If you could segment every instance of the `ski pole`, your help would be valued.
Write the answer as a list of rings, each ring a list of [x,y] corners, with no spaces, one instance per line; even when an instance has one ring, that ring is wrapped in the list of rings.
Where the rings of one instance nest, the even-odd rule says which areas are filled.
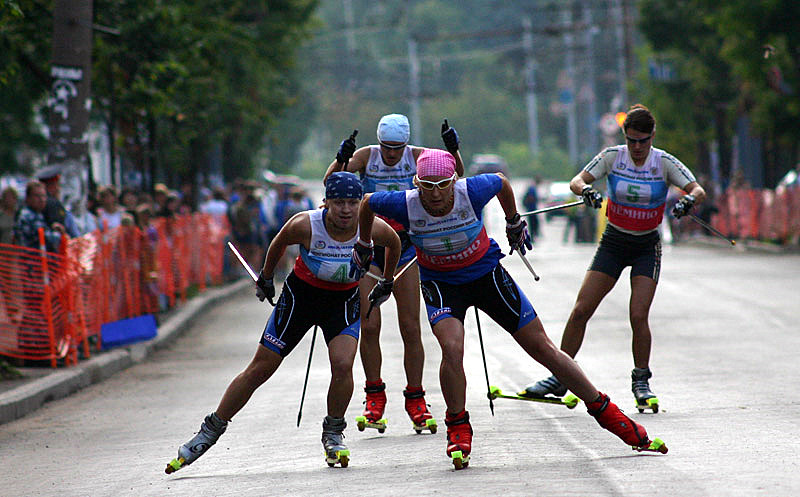
[[[520,216],[534,215],[561,209],[567,208],[584,204],[583,200],[573,202],[544,208],[522,213],[520,213]]]
[[[527,268],[531,273],[536,281],[540,281],[540,278],[536,273],[527,259],[518,249],[517,252]]]
[[[689,217],[700,225],[719,237],[727,241],[734,246],[736,245],[736,240],[728,238],[719,231],[708,224],[694,214],[688,214]]]
[[[417,257],[415,256],[395,275],[394,279],[397,280],[401,276],[417,261]],[[382,277],[368,272],[365,274],[379,281]]]
[[[407,263],[403,268],[394,278],[395,281],[403,275],[416,261],[417,257],[415,256],[412,260]],[[381,280],[381,277],[372,273],[367,272],[366,274],[375,279],[379,281]],[[371,303],[367,313],[366,318],[368,319],[374,307],[374,303]]]
[[[479,340],[483,362],[483,365],[485,373],[487,389],[487,396],[489,401],[490,411],[494,417],[493,399],[492,401],[491,391],[485,354],[481,328],[479,317],[478,309],[476,306],[475,308],[476,321],[478,330]]]
[[[237,258],[241,264],[246,270],[253,280],[255,282],[257,282],[258,278],[247,262],[244,259],[232,243],[229,241],[227,244]]]
[[[315,324],[312,336],[306,373],[301,399],[299,410],[297,418],[297,427],[299,427],[301,419],[304,401],[309,375],[311,363],[317,330],[317,326]]]

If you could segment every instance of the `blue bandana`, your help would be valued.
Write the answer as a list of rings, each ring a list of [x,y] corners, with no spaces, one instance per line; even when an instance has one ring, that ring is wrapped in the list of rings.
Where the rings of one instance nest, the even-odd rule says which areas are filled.
[[[325,199],[343,198],[351,198],[358,199],[362,198],[362,186],[361,182],[353,172],[333,172],[328,178],[326,182]]]

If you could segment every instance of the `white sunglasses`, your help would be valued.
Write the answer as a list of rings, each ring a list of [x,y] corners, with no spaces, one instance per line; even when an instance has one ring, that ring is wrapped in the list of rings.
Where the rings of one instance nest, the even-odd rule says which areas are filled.
[[[442,190],[449,188],[456,179],[456,174],[450,177],[439,181],[435,181],[423,180],[417,177],[417,182],[419,187],[425,190],[432,190],[435,188]]]

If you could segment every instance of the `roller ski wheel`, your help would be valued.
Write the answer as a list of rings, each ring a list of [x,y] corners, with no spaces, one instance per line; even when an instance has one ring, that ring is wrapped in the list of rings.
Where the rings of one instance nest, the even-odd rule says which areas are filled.
[[[350,453],[348,449],[342,449],[329,454],[326,452],[326,462],[329,467],[334,467],[337,463],[343,468],[348,467],[349,461]]]
[[[453,452],[450,454],[451,460],[454,466],[455,470],[460,470],[468,467],[470,458],[469,454],[464,454],[459,450]]]
[[[181,469],[185,463],[185,459],[181,457],[174,459],[168,463],[164,473],[170,474]]]
[[[580,399],[571,393],[566,395],[563,399],[552,396],[535,396],[524,390],[514,395],[508,394],[504,394],[502,390],[495,386],[491,386],[487,397],[491,400],[501,398],[517,400],[521,400],[544,403],[563,405],[570,409],[574,409],[580,401]]]
[[[643,413],[644,411],[648,409],[652,411],[652,413],[659,413],[659,401],[657,397],[652,397],[650,398],[641,400],[637,400],[637,404],[636,407],[639,413]]]
[[[640,447],[632,446],[632,450],[639,452],[657,452],[663,454],[668,454],[668,449],[665,443],[659,438],[656,438],[648,444]]]
[[[355,418],[358,431],[364,432],[366,428],[376,429],[379,433],[383,434],[386,430],[388,421],[386,418],[382,418],[376,421],[370,421],[367,417],[362,415]]]
[[[412,422],[414,430],[417,434],[421,434],[423,430],[428,430],[432,434],[437,433],[438,427],[436,420],[432,418],[426,419],[424,424],[419,424]]]

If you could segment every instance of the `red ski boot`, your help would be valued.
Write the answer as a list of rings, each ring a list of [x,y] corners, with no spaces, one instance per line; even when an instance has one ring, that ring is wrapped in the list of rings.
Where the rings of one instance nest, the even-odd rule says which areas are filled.
[[[383,416],[386,403],[385,385],[380,378],[379,380],[373,382],[367,381],[364,391],[366,392],[365,409],[362,416],[356,417],[357,429],[363,432],[365,428],[373,428],[377,429],[379,433],[384,433],[387,425],[387,421]]]
[[[600,392],[598,400],[587,403],[588,413],[594,417],[601,426],[619,437],[627,444],[639,451],[656,451],[666,454],[668,449],[664,443],[658,438],[653,441],[649,439],[645,428],[628,417],[612,402],[608,396]]]
[[[462,469],[468,466],[470,457],[472,438],[473,433],[469,419],[469,415],[468,411],[465,410],[455,415],[446,412],[445,424],[447,425],[447,434],[448,444],[446,452],[451,459],[456,470]]]
[[[425,392],[421,386],[417,387],[413,387],[407,386],[403,393],[405,398],[405,408],[413,424],[413,427],[417,434],[421,434],[422,430],[427,429],[434,435],[437,431],[437,424],[429,410],[424,398]]]

